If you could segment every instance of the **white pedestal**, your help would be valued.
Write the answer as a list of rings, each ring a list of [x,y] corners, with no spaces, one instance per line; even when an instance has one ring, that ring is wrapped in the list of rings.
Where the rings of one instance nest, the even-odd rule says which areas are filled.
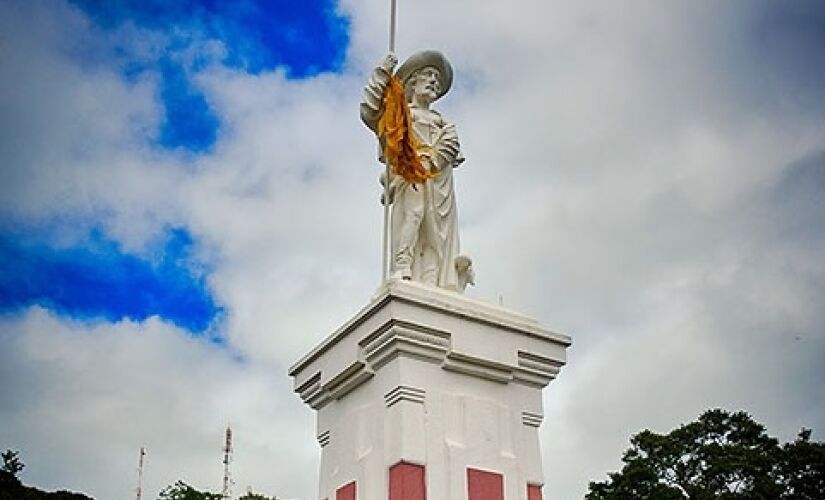
[[[489,499],[528,500],[537,499],[543,482],[538,432],[543,416],[541,391],[558,373],[571,340],[568,336],[550,332],[528,317],[455,293],[411,282],[395,281],[382,288],[374,300],[290,369],[296,391],[317,413],[317,436],[322,449],[318,500],[424,500],[485,500]]]

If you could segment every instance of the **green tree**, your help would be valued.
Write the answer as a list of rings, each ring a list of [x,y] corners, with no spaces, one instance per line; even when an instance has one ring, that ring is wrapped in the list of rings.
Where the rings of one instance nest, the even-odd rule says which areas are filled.
[[[83,494],[63,490],[50,492],[41,490],[37,488],[24,485],[16,475],[24,468],[24,464],[19,460],[19,452],[8,450],[1,454],[3,461],[3,465],[0,469],[0,500],[93,500],[92,498]]]
[[[624,500],[628,499],[651,500],[714,500],[768,500],[781,499],[806,500],[825,499],[825,444],[810,441],[810,431],[803,429],[796,441],[782,445],[775,439],[767,435],[765,428],[744,412],[730,413],[717,408],[703,413],[697,421],[686,424],[664,435],[645,430],[631,437],[631,447],[623,455],[624,466],[620,472],[610,473],[607,482],[591,482],[586,500]]]
[[[221,494],[206,492],[202,492],[197,490],[183,481],[178,480],[175,484],[167,487],[162,490],[159,495],[158,500],[222,500]]]
[[[16,477],[21,472],[25,466],[19,459],[19,452],[8,449],[1,454],[3,462],[2,471],[6,472]]]
[[[238,498],[237,500],[278,500],[278,497],[270,497],[255,493],[249,492],[244,495]]]
[[[802,429],[795,441],[784,445],[781,461],[779,465],[779,474],[786,493],[784,498],[795,499],[806,499],[825,498],[825,443],[810,442],[811,429]]]

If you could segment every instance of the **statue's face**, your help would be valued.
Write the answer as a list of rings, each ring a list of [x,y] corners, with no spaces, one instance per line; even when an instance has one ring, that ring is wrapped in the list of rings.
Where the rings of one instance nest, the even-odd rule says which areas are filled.
[[[440,73],[435,67],[426,67],[417,71],[413,77],[412,88],[413,95],[428,102],[432,102],[438,97],[440,90]]]

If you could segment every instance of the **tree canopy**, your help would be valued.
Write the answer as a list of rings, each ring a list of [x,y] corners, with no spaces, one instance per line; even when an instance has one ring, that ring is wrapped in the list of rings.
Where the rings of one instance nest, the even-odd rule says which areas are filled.
[[[2,471],[6,472],[16,477],[21,472],[25,466],[19,459],[19,452],[9,449],[1,454],[3,462]]]
[[[218,493],[204,492],[197,490],[183,481],[178,480],[175,484],[167,487],[162,490],[158,496],[158,500],[222,500],[223,497]]]
[[[222,495],[215,493],[205,492],[197,490],[183,481],[179,480],[173,485],[166,488],[161,491],[158,500],[222,500]],[[249,491],[236,499],[238,500],[278,500],[278,497],[270,497]]]
[[[0,469],[0,500],[94,500],[87,496],[82,494],[62,490],[53,492],[44,491],[37,488],[25,486],[16,475],[23,470],[24,465],[19,458],[19,452],[8,450],[1,454],[3,461],[3,465]]]
[[[278,497],[270,497],[252,492],[250,491],[245,494],[236,500],[278,500]]]
[[[624,465],[621,471],[609,474],[608,481],[591,483],[586,500],[624,500],[628,499],[651,500],[709,500],[713,499],[732,500],[786,499],[801,500],[820,500],[825,498],[825,443],[810,441],[810,429],[803,429],[795,441],[781,445],[778,440],[767,435],[765,428],[744,412],[730,413],[720,409],[705,411],[696,421],[684,425],[666,434],[657,434],[647,429],[631,437],[631,448],[623,454]]]

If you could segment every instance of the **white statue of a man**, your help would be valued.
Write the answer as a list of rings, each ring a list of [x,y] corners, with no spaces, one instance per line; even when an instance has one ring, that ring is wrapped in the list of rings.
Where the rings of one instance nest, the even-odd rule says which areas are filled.
[[[389,182],[389,201],[392,205],[392,218],[390,244],[390,279],[409,279],[460,292],[474,279],[470,258],[459,254],[459,242],[455,193],[453,185],[453,170],[464,162],[454,125],[445,120],[440,113],[430,108],[431,104],[446,93],[452,84],[453,72],[449,61],[439,51],[425,50],[413,54],[398,69],[395,76],[403,83],[412,121],[412,129],[421,147],[417,152],[423,166],[434,176],[419,184],[412,184],[402,177],[391,172]],[[364,100],[361,104],[361,118],[368,127],[375,132],[383,111],[382,96],[397,62],[394,54],[388,54],[372,74],[365,88]],[[379,160],[384,162],[383,152],[379,146]],[[382,177],[382,184],[387,181]]]

